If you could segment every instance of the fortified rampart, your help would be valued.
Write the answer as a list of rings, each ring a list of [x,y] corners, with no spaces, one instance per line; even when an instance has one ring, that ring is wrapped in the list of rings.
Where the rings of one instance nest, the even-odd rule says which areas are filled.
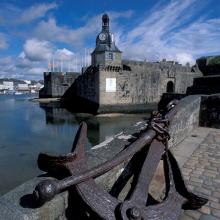
[[[166,92],[171,93],[178,93],[182,94],[186,93],[187,88],[191,86],[195,77],[202,76],[197,66],[191,67],[188,65],[184,66],[174,61],[148,62],[144,61],[122,60],[122,53],[117,47],[113,35],[109,30],[109,17],[105,14],[102,18],[102,31],[97,35],[96,42],[96,46],[94,50],[91,54],[91,65],[83,71],[81,75],[75,73],[68,77],[64,77],[58,73],[44,73],[45,85],[44,90],[40,93],[40,97],[46,96],[51,97],[62,97],[68,107],[73,109],[80,105],[80,98],[84,104],[82,111],[87,111],[92,106],[96,106],[95,112],[133,111],[137,110],[146,110],[147,106],[158,103],[160,101],[162,94]]]
[[[75,72],[44,72],[44,88],[40,90],[39,96],[42,98],[61,97],[62,97],[65,92],[72,84],[79,75],[79,73]]]
[[[52,72],[44,72],[44,87],[40,93],[40,97],[62,97],[64,93],[68,90],[73,83],[77,83],[77,95],[87,99],[98,103],[99,102],[103,104],[110,104],[114,101],[114,104],[130,104],[157,103],[160,99],[162,94],[166,92],[185,93],[188,87],[191,86],[195,77],[201,76],[201,73],[197,70],[188,66],[184,66],[173,61],[149,62],[143,61],[123,60],[122,62],[123,68],[114,69],[109,68],[105,68],[101,66],[98,68],[89,67],[83,74],[67,72],[68,73]],[[106,91],[106,78],[116,78],[116,93],[112,91],[110,94]],[[99,90],[99,84],[100,86],[100,93]]]
[[[195,78],[192,86],[187,89],[187,94],[205,94],[209,95],[211,94],[220,93],[220,89],[219,85],[220,81],[220,56],[209,56],[207,57],[202,57],[196,60],[197,64],[197,65],[200,70],[203,74],[203,75],[204,76]]]
[[[140,111],[148,108],[148,106],[153,104],[155,106],[160,100],[163,93],[178,93],[182,94],[186,93],[187,88],[192,85],[194,78],[200,76],[201,74],[196,67],[183,66],[175,62],[168,61],[158,62],[132,61],[124,60],[123,59],[121,67],[113,66],[101,66],[95,67],[91,66],[81,75],[76,79],[73,86],[68,89],[63,98],[65,98],[69,105],[76,105],[73,100],[77,97],[80,97],[89,102],[97,105],[97,112],[111,112],[136,111],[134,110]]]
[[[77,96],[85,99],[95,103],[99,103],[99,86],[100,82],[99,75],[96,68],[89,67],[83,74],[78,77],[74,83],[74,91],[70,90],[71,93],[74,93],[69,95],[72,95]],[[68,95],[67,97],[69,97]]]

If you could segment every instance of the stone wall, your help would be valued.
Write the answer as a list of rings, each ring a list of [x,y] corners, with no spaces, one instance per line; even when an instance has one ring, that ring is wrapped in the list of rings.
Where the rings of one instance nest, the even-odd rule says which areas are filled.
[[[200,126],[206,127],[219,128],[220,128],[220,123],[219,125],[220,117],[220,94],[215,94],[211,95],[203,95],[201,101],[200,120]]]
[[[212,56],[202,57],[196,60],[196,62],[199,68],[204,75],[219,75],[220,73],[220,55],[216,55],[218,56]]]
[[[169,144],[172,147],[181,142],[186,136],[190,135],[192,131],[194,128],[199,126],[200,111],[201,97],[198,95],[191,95],[193,96],[188,96],[180,100],[178,105],[177,106],[177,112],[170,124],[170,134],[172,138],[170,139]]]
[[[62,73],[60,72],[44,72],[44,87],[40,92],[39,96],[41,97],[39,98],[44,98],[59,97],[63,96],[67,89],[72,85],[76,78],[80,75],[79,73],[71,72]]]
[[[38,182],[46,177],[38,177],[23,184],[0,198],[0,208],[1,218],[9,220],[24,219],[24,220],[31,219],[45,219],[49,220],[60,219],[66,219],[65,215],[65,211],[68,206],[68,193],[66,192],[59,194],[51,201],[38,208],[29,207],[32,205],[30,198],[30,195]],[[172,138],[169,142],[170,147],[174,147],[187,136],[190,135],[191,131],[198,125],[199,122],[200,96],[188,96],[181,100],[177,106],[177,112],[170,124],[170,131]],[[139,132],[147,127],[147,121],[141,121],[113,136],[108,138],[106,141],[95,146],[87,152],[88,156],[88,161],[89,167],[95,166],[111,158],[123,149],[124,147],[132,142],[133,134]],[[105,188],[109,189],[118,175],[120,174],[122,167],[119,166],[107,174],[95,180],[100,184]]]
[[[68,97],[69,99],[69,103],[74,102],[72,97],[75,97],[75,102],[79,102],[78,97],[83,99],[83,105],[85,104],[87,99],[91,105],[95,104],[95,109],[99,107],[98,112],[103,112],[104,108],[108,113],[113,109],[109,106],[120,106],[120,109],[126,110],[127,106],[133,106],[133,113],[137,105],[140,110],[143,106],[142,110],[147,109],[145,105],[154,104],[159,102],[163,93],[166,93],[168,89],[172,92],[181,94],[186,93],[187,88],[191,86],[193,82],[193,78],[200,76],[200,72],[188,66],[184,66],[172,61],[152,62],[124,60],[121,65],[115,66],[108,65],[106,66],[101,65],[97,67],[93,66],[88,67],[81,75],[77,73],[61,74],[63,73],[44,73],[44,87],[40,93],[40,97],[60,97],[64,95],[68,104]]]
[[[183,66],[179,64],[172,62],[162,62],[154,63],[150,62],[132,61],[123,61],[124,68],[117,71],[112,71],[100,70],[99,75],[100,80],[99,89],[100,96],[99,103],[100,105],[104,105],[135,104],[144,104],[157,103],[160,101],[162,94],[166,92],[168,83],[172,82],[174,87],[173,92],[178,93],[185,93],[188,87],[192,85],[194,76],[195,77],[202,75],[198,72],[191,72],[191,68],[187,66]],[[116,79],[116,90],[108,92],[106,88],[106,79]]]
[[[180,73],[176,75],[175,86],[175,93],[178,93],[185,94],[187,90],[187,88],[193,85],[193,79],[201,75],[200,73],[188,73],[180,72]]]
[[[86,72],[84,73],[78,77],[75,83],[76,85],[76,95],[80,97],[84,98],[96,103],[99,103],[99,93],[98,89],[99,81],[99,75],[95,68],[93,69],[84,71]]]

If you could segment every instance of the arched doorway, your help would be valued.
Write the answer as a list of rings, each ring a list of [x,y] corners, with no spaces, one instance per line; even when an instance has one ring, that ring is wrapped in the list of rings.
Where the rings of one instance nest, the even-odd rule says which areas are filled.
[[[167,84],[167,91],[166,89],[167,93],[174,93],[174,83],[171,81],[170,80]]]

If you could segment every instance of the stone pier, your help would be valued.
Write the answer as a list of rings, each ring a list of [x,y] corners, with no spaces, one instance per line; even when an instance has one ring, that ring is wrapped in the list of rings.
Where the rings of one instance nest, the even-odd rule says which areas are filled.
[[[220,129],[216,129],[206,128],[199,127],[198,129],[194,130],[191,136],[187,138],[173,150],[180,164],[182,163],[182,173],[184,177],[186,183],[189,189],[196,194],[209,199],[207,204],[198,210],[186,210],[178,220],[220,220]],[[180,149],[185,149],[184,151]]]
[[[209,128],[199,127],[201,96],[196,95],[183,98],[177,106],[177,113],[170,124],[170,129],[171,139],[169,145],[175,156],[181,168],[185,180],[190,190],[196,194],[209,199],[209,202],[199,210],[184,211],[178,220],[215,220],[220,219],[220,134],[220,130]],[[30,195],[38,182],[46,177],[38,177],[23,184],[0,198],[0,219],[14,220],[18,219],[31,220],[43,219],[52,220],[56,219],[63,220],[67,219],[65,213],[68,206],[68,192],[64,192],[56,196],[52,201],[48,202],[39,208],[33,208],[30,199]],[[87,152],[89,168],[110,159],[119,152],[127,145],[134,141],[136,134],[147,127],[147,121],[141,121],[111,137],[104,142],[97,145]],[[122,166],[118,166],[110,172],[101,177],[97,178],[95,181],[107,190],[111,187],[114,181],[120,173]],[[161,187],[155,184],[151,192],[161,193]]]

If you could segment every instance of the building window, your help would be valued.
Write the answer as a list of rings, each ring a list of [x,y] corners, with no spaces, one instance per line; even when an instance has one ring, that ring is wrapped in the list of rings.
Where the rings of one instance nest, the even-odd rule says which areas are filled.
[[[113,53],[108,53],[108,60],[113,60]]]

